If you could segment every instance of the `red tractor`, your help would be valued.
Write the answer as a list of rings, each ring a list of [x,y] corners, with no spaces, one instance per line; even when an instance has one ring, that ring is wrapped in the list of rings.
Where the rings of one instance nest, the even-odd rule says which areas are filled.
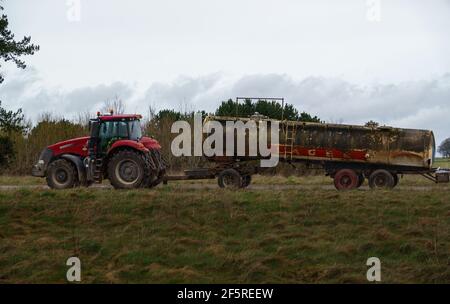
[[[140,123],[141,115],[103,115],[99,113],[97,118],[90,120],[90,136],[72,139],[54,144],[43,150],[36,165],[33,166],[32,176],[46,177],[48,186],[55,189],[63,189],[81,186],[88,186],[95,182],[100,183],[104,179],[109,179],[114,188],[123,189],[130,189],[142,187],[153,187],[160,183],[164,176],[166,167],[160,153],[161,147],[157,140],[142,135]]]

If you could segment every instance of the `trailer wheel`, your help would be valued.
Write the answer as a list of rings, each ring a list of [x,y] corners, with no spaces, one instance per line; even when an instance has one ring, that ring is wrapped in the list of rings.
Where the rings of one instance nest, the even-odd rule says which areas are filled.
[[[250,184],[252,179],[251,175],[246,175],[242,177],[242,183],[241,187],[244,188],[248,187]]]
[[[46,180],[49,187],[53,189],[63,189],[74,188],[78,183],[77,175],[76,170],[72,164],[68,161],[64,159],[59,159],[52,162],[49,166],[47,172]]]
[[[224,188],[237,189],[241,187],[242,185],[242,178],[240,174],[237,170],[233,169],[227,169],[222,171],[221,171],[218,176],[218,183],[219,187]]]
[[[379,169],[377,170],[376,170],[372,173],[371,174],[369,178],[369,184],[370,188],[375,189],[391,189],[393,188],[395,184],[395,180],[393,175],[388,171],[383,169]]]
[[[340,169],[334,176],[334,184],[337,190],[349,190],[357,188],[359,181],[360,181],[358,175],[354,170],[348,169]]]

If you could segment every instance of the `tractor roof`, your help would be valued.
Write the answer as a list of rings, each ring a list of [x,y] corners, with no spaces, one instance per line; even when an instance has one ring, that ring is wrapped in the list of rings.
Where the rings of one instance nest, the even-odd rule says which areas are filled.
[[[126,120],[131,120],[142,119],[142,116],[139,114],[126,114],[112,115],[108,115],[101,114],[97,116],[99,117],[98,118],[103,121],[121,120],[125,119]]]

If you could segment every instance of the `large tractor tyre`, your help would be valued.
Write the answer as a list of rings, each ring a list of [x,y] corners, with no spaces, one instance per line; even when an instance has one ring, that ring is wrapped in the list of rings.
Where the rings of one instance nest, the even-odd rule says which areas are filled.
[[[59,159],[54,161],[48,166],[46,178],[47,183],[50,188],[55,189],[67,189],[76,187],[78,184],[77,170],[70,161],[63,159]]]
[[[218,176],[218,183],[219,187],[223,188],[236,189],[240,188],[242,185],[242,178],[240,174],[237,170],[233,169],[226,169],[222,171],[221,171]]]
[[[334,179],[334,184],[337,190],[351,190],[357,188],[358,185],[360,181],[358,174],[353,170],[351,169],[341,169],[335,174]]]
[[[370,177],[369,178],[369,184],[370,188],[375,189],[391,189],[393,188],[395,184],[395,180],[393,175],[388,171],[383,169],[378,169],[371,173]]]
[[[107,168],[108,177],[113,187],[117,189],[133,189],[141,187],[143,183],[147,180],[150,173],[148,169],[148,165],[144,155],[136,151],[124,150],[117,153],[109,160]]]
[[[248,187],[251,183],[252,178],[251,175],[246,175],[242,177],[242,182],[241,187],[244,188]]]

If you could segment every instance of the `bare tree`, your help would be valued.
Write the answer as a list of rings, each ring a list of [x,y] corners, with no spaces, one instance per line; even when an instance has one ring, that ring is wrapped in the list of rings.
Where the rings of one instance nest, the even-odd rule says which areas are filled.
[[[88,127],[90,119],[94,117],[89,111],[85,111],[77,113],[77,117],[75,118],[75,122],[80,125],[86,128]]]
[[[113,111],[116,114],[124,114],[125,112],[125,105],[121,98],[117,95],[115,95],[114,98],[106,100],[104,103],[103,107],[101,109],[102,112],[109,112]]]

